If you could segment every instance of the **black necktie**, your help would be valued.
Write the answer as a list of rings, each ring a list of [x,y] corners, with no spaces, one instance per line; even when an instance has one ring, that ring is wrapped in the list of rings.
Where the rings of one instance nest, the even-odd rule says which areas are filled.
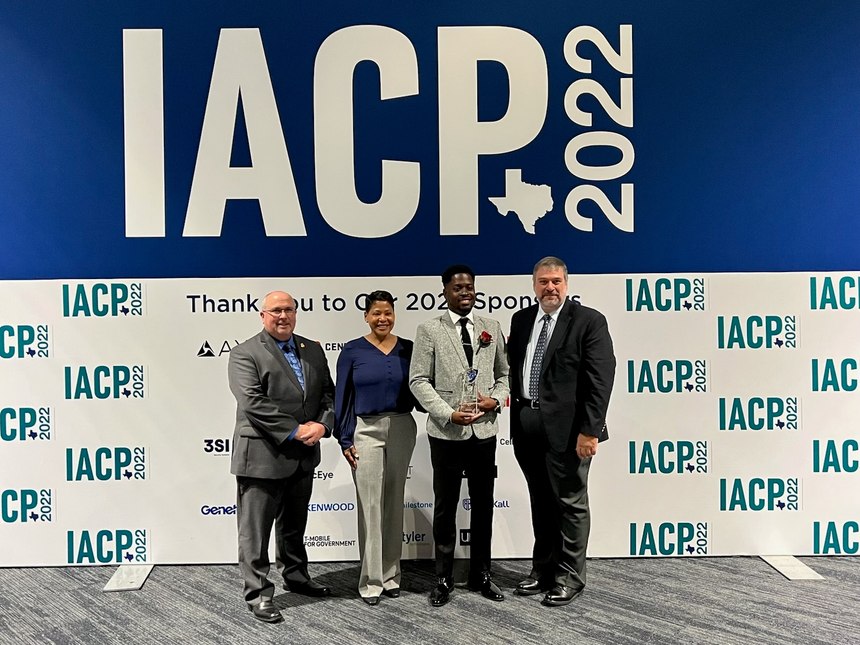
[[[528,395],[530,399],[537,400],[539,395],[539,383],[542,365],[542,361],[545,353],[550,322],[552,318],[549,314],[545,314],[542,319],[543,323],[536,345],[531,366],[530,373],[529,390]]]
[[[468,319],[464,317],[460,319],[462,344],[469,366],[472,367],[473,355],[473,350],[470,337],[467,328]]]

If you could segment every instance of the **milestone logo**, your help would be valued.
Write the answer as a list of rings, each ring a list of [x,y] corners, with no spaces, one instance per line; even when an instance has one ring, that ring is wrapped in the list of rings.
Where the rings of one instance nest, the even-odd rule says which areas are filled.
[[[799,397],[752,397],[745,399],[737,397],[732,398],[720,397],[718,402],[719,406],[719,431],[795,431],[800,429]]]
[[[52,522],[54,518],[54,497],[52,489],[8,489],[0,492],[0,519],[5,523]]]
[[[627,360],[627,384],[629,393],[657,393],[708,392],[708,376],[707,364],[706,360],[666,359],[654,361],[646,359],[641,361]]]
[[[830,521],[822,522],[816,520],[813,524],[813,555],[856,555],[860,552],[860,523],[853,521],[840,522]]]
[[[510,508],[511,506],[509,500],[505,499],[501,500],[494,500],[494,508]],[[469,511],[472,509],[472,505],[471,498],[464,498],[462,501],[462,505],[465,511]]]
[[[231,350],[239,344],[238,340],[229,341],[231,340],[216,341],[212,343],[205,339],[196,352],[197,357],[206,358],[220,357],[225,354],[229,354]]]
[[[811,362],[812,392],[837,392],[841,391],[852,392],[856,390],[858,382],[855,375],[858,367],[857,360],[853,358],[846,358],[837,363],[837,359],[829,358],[821,359],[813,358]]]
[[[67,283],[62,285],[62,304],[64,317],[113,317],[142,316],[144,312],[144,299],[142,282],[127,283],[113,282],[111,283],[96,283],[88,285],[81,283]]]
[[[141,481],[146,479],[147,469],[147,461],[146,448],[138,446],[132,447],[67,448],[65,452],[66,481],[119,481],[124,479],[128,481]]]
[[[67,531],[66,541],[67,551],[67,564],[145,564],[148,560],[148,529],[103,529],[98,531],[94,530]]]
[[[801,506],[800,478],[752,478],[746,481],[742,478],[720,478],[720,511],[799,511]]]
[[[64,399],[69,400],[92,399],[102,400],[111,399],[145,398],[144,365],[116,365],[110,366],[100,365],[95,367],[79,366],[64,366]]]
[[[650,522],[629,523],[629,556],[670,556],[693,555],[708,555],[710,538],[708,522],[665,522],[658,524]]]
[[[222,456],[231,454],[231,438],[208,438],[203,440],[203,444],[204,446],[203,451],[208,454]]]
[[[50,407],[0,407],[0,441],[21,441],[30,440],[49,441],[53,439],[52,424],[52,411]]]
[[[810,290],[810,310],[848,310],[860,308],[860,279],[852,276],[844,276],[837,279],[830,276],[821,277],[811,276],[809,284]]]
[[[0,359],[45,358],[50,358],[50,331],[48,325],[13,325],[5,324],[0,326]]]
[[[429,501],[406,500],[404,503],[404,509],[410,509],[414,510],[421,509],[433,509],[433,502]]]
[[[856,473],[860,467],[857,456],[860,445],[856,439],[850,439],[839,441],[833,439],[823,440],[816,439],[812,441],[813,473]]]
[[[629,278],[625,280],[626,298],[626,311],[630,312],[651,311],[666,312],[671,311],[705,311],[707,306],[705,282],[704,278],[668,278],[648,279],[644,278],[636,279]]]
[[[753,315],[745,317],[737,316],[721,316],[717,316],[718,349],[748,349],[797,348],[799,344],[799,335],[798,320],[796,316],[792,315],[779,316],[775,315]]]
[[[705,474],[709,472],[709,443],[705,441],[660,441],[659,443],[647,440],[643,441],[629,441],[629,474],[666,474],[699,473]]]
[[[213,506],[207,505],[203,505],[200,510],[201,515],[206,516],[235,516],[237,511],[237,504],[231,505],[217,505]]]

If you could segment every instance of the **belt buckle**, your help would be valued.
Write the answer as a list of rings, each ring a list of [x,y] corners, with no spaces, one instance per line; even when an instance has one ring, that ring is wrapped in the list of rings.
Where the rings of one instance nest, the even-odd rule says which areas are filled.
[[[535,399],[532,399],[530,400],[529,401],[529,407],[532,409],[540,409],[539,400]]]

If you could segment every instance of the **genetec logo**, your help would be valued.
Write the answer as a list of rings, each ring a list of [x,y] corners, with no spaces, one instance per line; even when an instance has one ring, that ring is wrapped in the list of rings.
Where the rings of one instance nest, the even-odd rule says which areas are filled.
[[[3,323],[0,327],[0,359],[27,358],[50,358],[50,332],[48,326],[42,324],[36,325],[20,324],[14,325]]]
[[[141,282],[126,283],[118,282],[85,284],[81,283],[67,283],[62,285],[62,308],[64,317],[111,317],[142,316],[144,312],[143,286]]]
[[[0,407],[0,441],[19,441],[32,440],[49,441],[53,439],[52,411],[49,406],[41,407]]]
[[[280,114],[292,103],[288,88],[273,83],[259,28],[224,28],[219,33],[182,237],[221,237],[227,199],[257,199],[266,236],[308,236],[301,202],[316,198],[319,214],[337,233],[356,238],[380,238],[396,234],[414,221],[422,195],[422,165],[438,160],[439,235],[479,235],[479,157],[514,152],[534,141],[544,128],[549,102],[549,72],[544,45],[526,31],[510,26],[438,26],[436,61],[422,60],[420,70],[431,69],[419,85],[419,62],[414,45],[405,34],[389,26],[367,24],[344,27],[330,34],[319,46],[313,68],[313,115],[314,193],[300,195]],[[604,33],[591,26],[574,26],[562,41],[545,44],[554,57],[560,48],[570,69],[583,76],[551,95],[563,98],[564,113],[580,130],[566,145],[563,160],[567,170],[579,183],[562,199],[553,199],[550,186],[525,182],[521,168],[505,168],[505,195],[488,197],[501,217],[514,212],[527,233],[535,234],[535,222],[552,210],[555,201],[563,202],[565,215],[572,228],[592,232],[591,206],[595,205],[610,225],[623,232],[634,232],[634,183],[606,184],[627,177],[636,156],[628,134],[633,126],[633,26],[623,24]],[[123,31],[123,89],[125,124],[126,237],[166,237],[165,194],[164,67],[171,59],[164,57],[161,29],[127,29]],[[438,151],[414,151],[426,161],[381,160],[381,189],[375,202],[360,198],[356,178],[354,85],[363,79],[355,70],[368,61],[377,67],[381,102],[417,95],[431,80],[437,93]],[[478,65],[488,61],[501,66],[507,76],[507,94],[500,117],[479,121]],[[230,166],[240,95],[252,164],[241,167]],[[609,71],[608,90],[592,77],[592,63]],[[611,160],[598,163],[589,155],[596,148],[612,149]],[[593,114],[600,116],[601,128],[593,127]]]

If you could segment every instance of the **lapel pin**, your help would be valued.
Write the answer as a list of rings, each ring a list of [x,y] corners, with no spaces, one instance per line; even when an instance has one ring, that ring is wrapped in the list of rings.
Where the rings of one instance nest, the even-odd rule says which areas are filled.
[[[305,348],[305,344],[304,343],[300,343],[300,348],[303,349]]]

